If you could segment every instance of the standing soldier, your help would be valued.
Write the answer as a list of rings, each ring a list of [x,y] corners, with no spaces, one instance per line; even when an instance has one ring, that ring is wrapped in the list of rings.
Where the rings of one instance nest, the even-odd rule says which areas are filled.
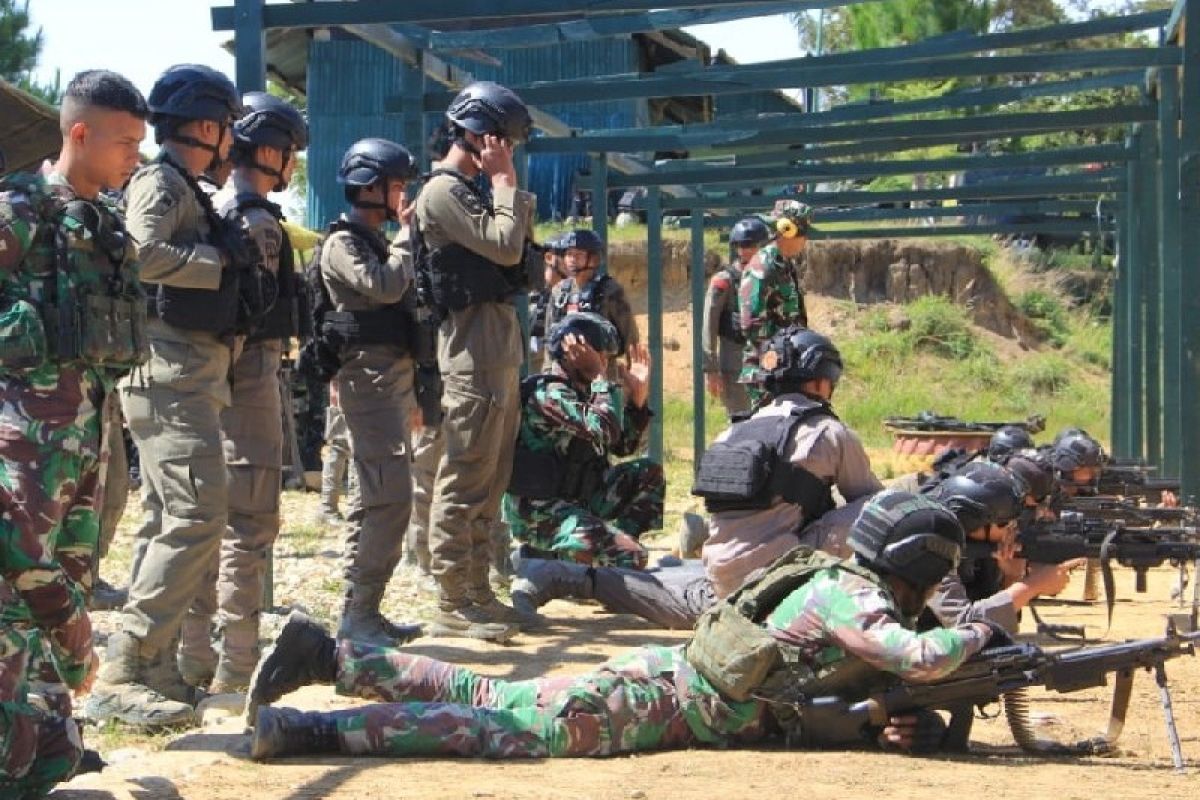
[[[317,335],[327,352],[336,354],[338,369],[332,383],[348,428],[352,462],[358,483],[359,501],[350,508],[345,570],[348,587],[339,630],[340,637],[379,644],[408,641],[420,632],[416,627],[394,624],[382,616],[379,605],[400,556],[412,509],[410,461],[410,414],[415,407],[413,353],[417,323],[407,224],[410,212],[405,193],[406,182],[418,174],[411,154],[400,145],[384,139],[364,139],[349,147],[337,173],[352,209],[332,224],[319,256],[321,291],[327,295],[329,310],[323,314]],[[389,219],[403,225],[390,246],[379,230]]]
[[[242,106],[236,89],[226,76],[203,65],[178,65],[167,69],[153,87],[148,101],[160,155],[134,175],[126,192],[130,234],[139,242],[141,277],[150,283],[152,317],[147,326],[151,358],[121,383],[123,410],[141,455],[145,517],[139,536],[145,540],[144,553],[132,576],[128,602],[121,616],[121,630],[110,637],[100,683],[88,702],[89,716],[99,721],[118,720],[139,727],[169,726],[192,721],[194,691],[182,681],[176,661],[176,646],[185,612],[203,588],[228,521],[227,479],[221,440],[220,411],[230,403],[229,371],[240,302],[240,279],[257,277],[245,264],[254,263],[243,243],[231,240],[196,177],[229,157],[230,129]]]
[[[738,309],[738,293],[743,271],[758,252],[771,238],[771,231],[759,217],[749,217],[738,222],[731,231],[730,244],[735,254],[729,265],[715,273],[710,280],[705,300],[703,321],[704,339],[704,369],[706,384],[710,395],[721,399],[731,420],[735,414],[748,410],[749,400],[745,386],[739,382],[741,376],[745,338],[741,333]]]
[[[331,382],[329,389],[329,401],[326,408],[321,478],[320,503],[318,522],[325,525],[340,525],[358,502],[357,495],[357,481],[354,470],[348,469],[351,459],[349,433],[335,384]],[[347,509],[345,516],[340,512],[339,503],[344,488],[346,492]]]
[[[285,191],[296,165],[296,153],[308,145],[308,129],[302,114],[286,101],[261,92],[252,92],[243,97],[244,114],[234,125],[231,159],[234,166],[231,185],[215,197],[221,214],[238,220],[263,255],[266,268],[276,276],[279,289],[276,302],[257,330],[249,335],[232,369],[232,404],[221,413],[229,487],[229,526],[222,546],[216,587],[221,648],[211,690],[214,694],[245,690],[259,657],[258,636],[267,560],[280,527],[279,506],[282,470],[283,434],[279,375],[286,342],[300,334],[299,299],[293,247],[281,226],[282,210],[266,198],[269,191]]]
[[[67,87],[59,117],[63,143],[60,159],[42,176],[10,175],[0,182],[0,274],[4,275],[0,310],[0,393],[4,410],[0,443],[0,578],[0,794],[6,797],[40,797],[75,771],[82,753],[78,731],[69,715],[48,716],[34,709],[28,699],[29,659],[49,652],[57,678],[80,694],[88,690],[98,665],[85,603],[99,530],[101,426],[100,407],[119,375],[145,358],[144,301],[138,286],[134,247],[117,213],[100,192],[121,187],[136,168],[148,110],[141,94],[124,77],[99,69],[78,74]]]
[[[759,382],[755,377],[759,362],[759,349],[779,331],[793,324],[808,325],[803,293],[800,288],[796,261],[804,251],[811,225],[811,208],[797,201],[781,201],[775,207],[775,240],[760,249],[748,264],[740,282],[738,299],[740,330],[745,339],[745,355],[741,382],[746,385],[751,401],[756,403],[760,398]]]
[[[514,145],[527,139],[532,125],[527,107],[512,91],[493,83],[479,81],[465,88],[447,110],[446,132],[454,142],[416,201],[418,280],[430,306],[441,319],[437,360],[444,382],[443,455],[439,463],[432,497],[431,530],[432,567],[439,584],[439,612],[433,633],[502,641],[516,634],[517,613],[497,600],[489,583],[491,528],[498,515],[501,497],[508,484],[519,417],[519,370],[525,357],[520,324],[510,298],[525,286],[523,257],[531,230],[535,196],[518,190],[512,152]],[[491,198],[482,194],[474,180],[482,174],[491,182]]]
[[[640,343],[639,333],[624,289],[621,284],[604,270],[604,246],[602,240],[592,230],[580,229],[563,234],[557,242],[562,254],[561,262],[567,277],[552,290],[545,330],[550,331],[570,313],[587,312],[596,313],[608,319],[615,327],[619,337],[618,354],[628,364],[629,348]],[[610,361],[609,378],[618,377],[618,359]],[[553,359],[547,352],[546,369],[553,367]]]

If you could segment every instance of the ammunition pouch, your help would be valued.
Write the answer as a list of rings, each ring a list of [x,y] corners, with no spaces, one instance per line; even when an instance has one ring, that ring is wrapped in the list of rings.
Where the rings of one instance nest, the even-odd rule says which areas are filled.
[[[320,335],[334,350],[349,346],[370,345],[390,345],[402,348],[406,354],[410,346],[410,335],[408,318],[398,304],[384,309],[365,311],[331,311],[324,314]]]
[[[703,455],[692,491],[694,495],[704,498],[706,509],[711,513],[736,510],[759,510],[769,508],[777,498],[802,506],[805,525],[834,507],[831,489],[828,483],[786,459],[787,448],[797,427],[806,420],[833,415],[828,405],[808,400],[805,405],[796,407],[788,416],[758,416],[736,423],[727,439],[711,445]]]
[[[756,698],[768,701],[784,729],[789,731],[795,722],[791,700],[818,691],[824,694],[850,690],[876,672],[859,659],[849,656],[823,666],[813,666],[798,647],[774,638],[764,625],[766,618],[787,596],[804,585],[818,572],[833,566],[852,572],[882,587],[882,579],[867,569],[801,545],[790,551],[769,567],[757,573],[732,595],[705,612],[698,621],[692,638],[684,650],[687,661],[724,696],[738,702]]]
[[[0,367],[9,370],[20,370],[36,368],[46,362],[49,351],[48,339],[42,317],[37,307],[28,300],[15,298],[8,301],[0,311]]]

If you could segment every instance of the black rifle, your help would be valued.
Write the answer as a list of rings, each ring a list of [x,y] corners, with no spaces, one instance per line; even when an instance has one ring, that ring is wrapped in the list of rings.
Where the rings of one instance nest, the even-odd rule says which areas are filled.
[[[1159,503],[1163,491],[1178,493],[1181,487],[1180,479],[1155,476],[1156,467],[1143,462],[1131,462],[1111,462],[1105,465],[1097,483],[1092,492],[1096,495],[1143,499],[1149,502]]]
[[[1200,510],[1194,507],[1142,506],[1135,498],[1108,496],[1081,496],[1071,497],[1061,496],[1054,504],[1055,509],[1061,513],[1072,513],[1088,519],[1123,522],[1133,525],[1143,525],[1159,524],[1191,526],[1200,523]]]
[[[983,651],[945,679],[923,684],[900,683],[859,701],[835,697],[798,697],[786,703],[797,711],[803,731],[813,731],[822,741],[843,742],[859,740],[872,729],[888,725],[891,718],[924,709],[950,711],[952,716],[943,749],[966,751],[975,706],[984,706],[1003,699],[1014,740],[1024,751],[1045,754],[1095,754],[1110,750],[1122,731],[1129,702],[1134,669],[1153,669],[1160,692],[1176,769],[1183,770],[1183,758],[1173,715],[1164,666],[1166,661],[1185,654],[1192,655],[1200,633],[1179,634],[1171,626],[1164,637],[1053,652],[1031,645],[1016,645]],[[1108,730],[1103,736],[1068,746],[1036,739],[1029,727],[1025,689],[1039,686],[1061,694],[1107,685],[1109,674],[1115,674],[1113,703]]]
[[[1033,415],[1021,422],[988,422],[968,421],[952,416],[942,416],[930,411],[921,411],[914,417],[886,417],[883,422],[886,427],[920,431],[961,432],[981,433],[994,432],[1004,427],[1011,426],[1022,428],[1035,435],[1045,429],[1045,418],[1041,415]]]

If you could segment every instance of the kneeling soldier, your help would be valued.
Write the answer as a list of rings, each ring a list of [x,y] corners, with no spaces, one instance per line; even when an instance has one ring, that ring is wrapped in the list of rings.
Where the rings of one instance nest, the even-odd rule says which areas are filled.
[[[619,341],[615,326],[596,313],[569,314],[551,333],[549,349],[554,362],[551,372],[526,378],[522,385],[522,415],[510,487],[504,501],[504,514],[515,539],[560,559],[590,564],[644,568],[648,555],[637,539],[648,530],[661,526],[666,480],[661,466],[643,458],[611,466],[609,456],[628,456],[641,449],[652,414],[647,407],[650,363],[646,349],[635,345],[630,351],[632,366],[624,372],[624,386],[606,378],[609,358],[617,352]]]

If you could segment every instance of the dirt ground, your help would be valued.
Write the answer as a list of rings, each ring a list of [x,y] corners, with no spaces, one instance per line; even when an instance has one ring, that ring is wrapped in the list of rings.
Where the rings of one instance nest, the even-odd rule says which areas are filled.
[[[743,751],[686,751],[604,759],[498,763],[479,760],[302,758],[266,765],[251,763],[244,754],[249,742],[239,719],[211,711],[205,726],[152,746],[121,747],[104,753],[113,764],[103,774],[80,777],[51,795],[58,800],[169,800],[173,798],[210,798],[214,800],[298,800],[312,798],[663,798],[768,798],[800,795],[812,798],[854,798],[886,793],[890,797],[932,797],[969,788],[979,796],[1019,796],[1030,798],[1152,797],[1196,788],[1195,778],[1174,773],[1155,685],[1150,675],[1139,674],[1119,753],[1108,757],[1041,759],[1023,756],[1012,744],[1003,718],[977,721],[971,738],[975,752],[968,756],[930,759],[866,752],[795,752],[769,746]],[[546,608],[552,625],[544,634],[520,636],[514,646],[496,647],[460,640],[420,640],[408,648],[415,652],[474,666],[489,675],[518,679],[583,671],[612,655],[643,643],[681,640],[684,634],[659,631],[631,617],[608,615],[595,606],[556,601]],[[1097,734],[1108,721],[1108,689],[1095,689],[1067,695],[1031,694],[1040,736],[1068,742]],[[1162,633],[1164,614],[1179,609],[1167,598],[1176,573],[1165,567],[1152,572],[1147,594],[1133,594],[1133,574],[1117,570],[1119,603],[1108,640],[1154,636]],[[1193,772],[1200,766],[1200,660],[1184,657],[1168,664],[1176,716],[1188,765]],[[1104,606],[1055,602],[1042,608],[1053,621],[1084,623],[1092,637],[1104,635]],[[287,698],[285,703],[304,708],[338,708],[358,701],[336,697],[329,687],[309,687]],[[1080,597],[1078,581],[1063,597]]]

